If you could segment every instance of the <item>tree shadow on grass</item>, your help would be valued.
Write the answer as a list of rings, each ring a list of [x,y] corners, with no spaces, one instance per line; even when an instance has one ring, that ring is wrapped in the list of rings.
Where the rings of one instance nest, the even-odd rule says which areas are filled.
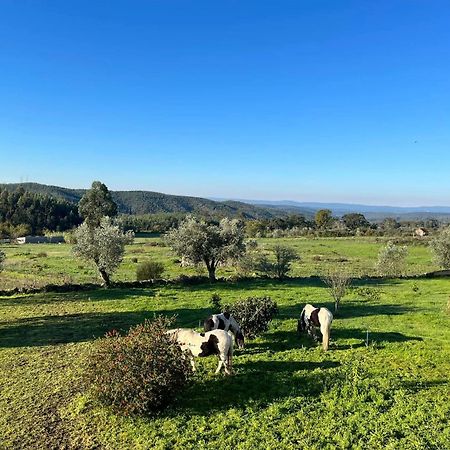
[[[257,403],[259,408],[281,399],[305,396],[317,396],[326,389],[326,380],[333,377],[332,371],[340,366],[340,362],[332,361],[313,362],[305,361],[247,361],[242,364],[235,364],[235,374],[230,377],[221,375],[209,376],[205,379],[194,383],[182,397],[176,406],[181,407],[185,413],[207,415],[214,411],[232,408],[243,408],[253,403]],[[316,369],[321,369],[318,373]],[[172,413],[177,414],[176,410]]]
[[[337,329],[333,329],[331,335],[332,343],[331,348],[341,350],[366,346],[367,330],[359,328],[339,328]],[[373,332],[369,330],[368,341],[370,345],[376,344],[379,347],[383,347],[383,343],[402,343],[412,341],[423,341],[423,338],[415,336],[408,336],[398,332],[381,332],[377,331]],[[338,342],[341,340],[350,340],[350,339],[360,341],[353,344],[342,344]]]
[[[0,322],[0,347],[42,346],[71,343],[91,340],[102,336],[108,331],[115,329],[125,333],[132,325],[140,324],[146,319],[151,319],[156,315],[172,316],[177,315],[174,327],[186,327],[193,328],[198,325],[198,318],[208,317],[209,309],[205,308],[189,309],[188,308],[172,310],[136,311],[105,313],[94,313],[59,315],[52,315],[20,319],[13,322]]]
[[[384,315],[388,316],[405,314],[415,310],[414,308],[398,304],[375,304],[364,301],[356,302],[348,301],[341,305],[340,309],[336,312],[332,309],[330,309],[336,319],[346,319],[358,317],[363,317],[379,315]]]
[[[23,295],[19,295],[12,297],[6,297],[0,298],[0,307],[5,306],[26,306],[51,304],[55,302],[68,302],[85,303],[103,301],[128,300],[134,297],[146,297],[153,298],[155,295],[155,288],[112,289],[100,288],[88,291],[77,291],[61,293],[53,292]]]

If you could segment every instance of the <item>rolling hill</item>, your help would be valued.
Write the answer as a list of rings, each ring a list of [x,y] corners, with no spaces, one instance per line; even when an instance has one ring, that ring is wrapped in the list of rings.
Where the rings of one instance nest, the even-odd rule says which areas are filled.
[[[117,204],[120,213],[129,214],[182,213],[196,213],[207,216],[239,217],[259,219],[283,216],[285,212],[277,209],[265,208],[232,200],[220,202],[197,197],[174,195],[148,191],[111,191],[112,197]],[[87,190],[83,189],[73,189],[36,183],[17,183],[15,184],[0,184],[0,189],[5,189],[11,191],[21,188],[27,191],[62,198],[76,204]]]

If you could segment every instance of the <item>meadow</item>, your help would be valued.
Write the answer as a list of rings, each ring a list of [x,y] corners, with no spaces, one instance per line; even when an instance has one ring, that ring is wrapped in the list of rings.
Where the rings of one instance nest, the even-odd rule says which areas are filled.
[[[376,449],[450,449],[450,429],[449,425],[450,319],[447,308],[450,292],[449,279],[400,279],[388,280],[361,278],[353,284],[333,322],[330,351],[326,353],[305,336],[299,337],[296,332],[297,317],[306,302],[333,308],[329,295],[319,278],[307,278],[336,263],[347,265],[351,272],[370,275],[381,242],[366,238],[350,239],[291,239],[289,244],[297,247],[303,259],[293,267],[295,278],[282,282],[258,279],[191,286],[174,285],[140,289],[98,289],[83,292],[34,294],[0,297],[0,448],[171,449],[204,449],[214,447],[244,449],[330,449],[339,448]],[[154,417],[123,417],[96,403],[82,383],[83,367],[96,338],[113,328],[124,330],[156,314],[177,315],[177,326],[196,327],[212,311],[208,300],[216,291],[226,303],[252,295],[269,295],[278,303],[280,311],[267,333],[248,343],[245,349],[236,351],[234,362],[235,376],[213,375],[217,361],[212,357],[198,360],[198,373],[186,392],[166,411]],[[27,246],[5,248],[9,261],[1,279],[12,281],[40,275],[42,283],[69,274],[75,281],[96,281],[93,269],[69,257],[69,246]],[[133,279],[135,266],[132,260],[159,259],[166,263],[167,276],[195,272],[194,268],[180,268],[167,248],[143,239],[128,248],[125,261],[115,279]],[[434,269],[427,247],[420,244],[410,247],[407,270],[411,273],[423,273]],[[271,246],[280,240],[261,240],[260,245]],[[233,274],[235,269],[227,268],[221,274]],[[43,262],[48,266],[40,269],[35,266]],[[36,256],[44,251],[48,256]]]
[[[74,258],[69,244],[27,244],[25,245],[2,245],[1,248],[7,256],[3,272],[0,272],[0,289],[11,289],[17,286],[30,287],[39,287],[48,284],[83,283],[99,283],[99,279],[93,266],[81,260]],[[268,250],[279,243],[296,249],[301,259],[293,263],[291,277],[307,277],[324,274],[328,269],[338,265],[354,276],[372,276],[376,274],[374,267],[379,250],[390,239],[376,237],[352,237],[348,238],[296,238],[258,239],[258,248]],[[137,237],[132,245],[127,246],[124,261],[112,279],[118,281],[132,281],[136,279],[136,268],[139,263],[150,259],[164,262],[165,267],[164,278],[174,278],[182,274],[191,275],[207,275],[204,267],[180,267],[180,261],[163,242],[160,237],[151,237]],[[411,239],[404,245],[408,245],[408,255],[406,261],[406,274],[412,275],[430,272],[438,269],[434,262],[426,240]],[[235,277],[237,273],[236,267],[223,267],[218,270],[218,277]]]

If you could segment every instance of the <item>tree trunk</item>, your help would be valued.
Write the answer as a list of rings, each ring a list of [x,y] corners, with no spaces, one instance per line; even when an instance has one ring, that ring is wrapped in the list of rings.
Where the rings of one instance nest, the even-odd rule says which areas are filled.
[[[110,284],[110,278],[108,273],[103,269],[99,269],[99,272],[104,282],[104,284],[107,288]]]
[[[213,266],[207,266],[208,270],[209,278],[210,282],[214,282],[216,281],[215,272],[215,267]]]

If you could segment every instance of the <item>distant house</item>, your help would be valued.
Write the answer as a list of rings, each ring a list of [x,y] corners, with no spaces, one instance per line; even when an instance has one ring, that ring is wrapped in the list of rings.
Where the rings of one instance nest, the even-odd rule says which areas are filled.
[[[428,230],[422,227],[420,227],[416,229],[414,233],[416,236],[421,237],[427,236],[429,234]]]
[[[25,237],[20,237],[15,240],[19,244],[34,243],[32,244],[53,243],[55,244],[64,243],[64,237],[62,236],[49,236],[51,237],[43,236],[23,236]]]

